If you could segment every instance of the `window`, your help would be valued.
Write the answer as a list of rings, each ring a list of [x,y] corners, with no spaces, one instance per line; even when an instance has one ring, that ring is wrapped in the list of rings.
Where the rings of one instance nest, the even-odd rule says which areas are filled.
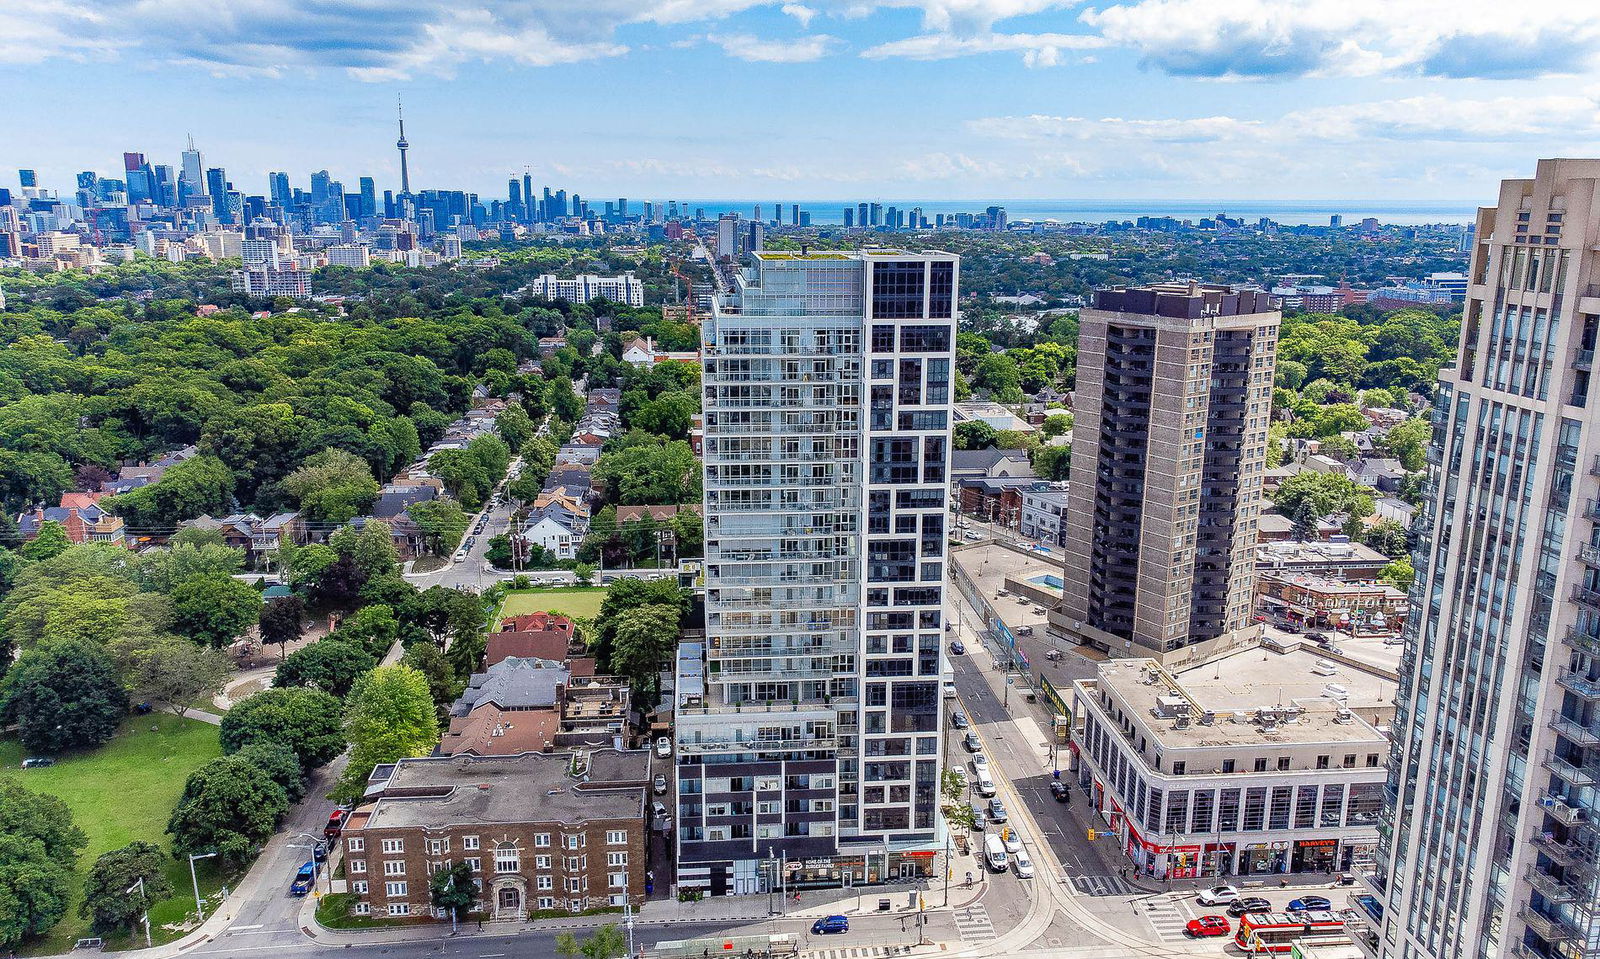
[[[614,830],[606,832],[606,843],[612,845],[625,845],[627,842],[627,835],[626,831],[620,830]]]
[[[553,897],[539,897],[537,900],[537,904],[540,909],[546,910],[555,908],[555,901]]]
[[[1325,769],[1329,768],[1329,763],[1330,757],[1327,755],[1318,755],[1316,761],[1316,769]]]
[[[348,861],[348,870],[352,873],[366,873],[366,861],[363,859],[352,859]]]
[[[1254,761],[1254,772],[1263,772],[1267,771],[1267,760],[1264,758],[1259,758]]]
[[[364,895],[368,893],[368,882],[365,880],[357,880],[351,882],[351,889],[353,893]]]
[[[1186,761],[1175,761],[1172,765],[1172,774],[1175,776],[1180,776],[1185,774],[1186,766]]]
[[[552,865],[552,857],[548,855],[538,855],[536,858],[536,868],[548,870]]]
[[[407,896],[407,883],[403,881],[397,882],[385,882],[385,895],[390,898]]]
[[[572,877],[567,880],[567,890],[574,893],[581,892],[582,888],[581,879],[577,877]]]
[[[550,834],[545,834],[536,834],[534,843],[535,847],[548,848],[551,844],[551,838]]]
[[[1286,757],[1279,757],[1277,761],[1277,768],[1281,771],[1288,770],[1290,767],[1290,758],[1285,756]]]
[[[520,852],[516,846],[501,846],[495,850],[495,872],[500,873],[512,873],[520,871]]]
[[[1356,765],[1356,754],[1348,754],[1344,756],[1342,765],[1346,768],[1354,768]]]
[[[463,850],[476,850],[480,848],[479,841],[479,837],[475,836],[465,836],[461,838]]]
[[[1370,768],[1377,767],[1379,764],[1379,753],[1369,753],[1366,757],[1366,766]]]
[[[369,915],[371,911],[370,904],[364,901],[355,903],[354,912],[357,915]]]
[[[388,905],[388,914],[391,916],[408,916],[410,913],[410,906],[406,903],[392,903]]]
[[[580,870],[581,866],[579,857],[566,857],[565,862],[565,869],[569,872],[576,872]]]
[[[580,837],[576,835],[567,835],[565,838],[565,848],[572,850],[580,849]]]
[[[607,866],[623,866],[627,865],[629,855],[625,852],[612,852],[607,854]]]
[[[546,891],[553,890],[553,878],[548,875],[539,875],[536,880],[536,885],[537,889]]]
[[[470,871],[476,873],[481,871],[481,859],[477,857],[470,857],[463,859]]]
[[[404,860],[386,860],[383,864],[383,874],[386,876],[403,876],[405,873],[405,868],[406,864]]]
[[[347,847],[348,851],[353,852],[363,851],[364,847],[364,837],[352,837],[347,840]]]
[[[403,853],[404,849],[404,843],[403,839],[384,839],[381,844],[382,852],[388,854],[399,853]]]
[[[608,874],[608,884],[610,888],[625,888],[627,883],[627,874],[622,872]]]
[[[427,842],[427,851],[429,856],[438,856],[449,852],[449,845],[447,839],[429,839]]]

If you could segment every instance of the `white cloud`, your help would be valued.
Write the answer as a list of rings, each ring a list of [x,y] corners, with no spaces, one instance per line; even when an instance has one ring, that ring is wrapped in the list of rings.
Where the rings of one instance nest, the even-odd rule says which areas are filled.
[[[1319,137],[1498,142],[1509,139],[1592,139],[1600,135],[1600,97],[1555,95],[1477,99],[1454,99],[1433,95],[1306,109],[1288,114],[1282,123],[1317,131]]]
[[[1061,139],[1086,140],[1143,140],[1159,142],[1205,142],[1263,136],[1267,131],[1262,122],[1221,116],[1186,119],[1132,119],[1113,117],[1094,119],[1040,115],[983,118],[969,122],[968,129],[981,137],[1012,140]]]
[[[727,55],[750,62],[783,63],[799,63],[819,60],[840,42],[832,36],[821,34],[796,38],[766,39],[747,34],[709,34],[705,39],[720,46]]]
[[[1114,44],[1136,50],[1145,64],[1175,75],[1220,78],[1266,78],[1308,75],[1372,75],[1385,74],[1503,78],[1583,72],[1593,67],[1600,34],[1600,6],[1589,2],[1507,4],[1498,0],[1134,0],[1086,11],[1079,18]]]
[[[975,36],[960,36],[949,33],[930,33],[880,44],[863,51],[862,56],[871,59],[904,58],[920,60],[939,60],[984,53],[1005,52],[1020,52],[1028,66],[1053,66],[1059,64],[1061,51],[1093,49],[1104,46],[1104,41],[1092,36],[1073,34],[986,33]]]
[[[801,3],[784,3],[779,10],[784,14],[793,18],[799,22],[802,28],[809,28],[811,20],[817,15],[817,11]]]

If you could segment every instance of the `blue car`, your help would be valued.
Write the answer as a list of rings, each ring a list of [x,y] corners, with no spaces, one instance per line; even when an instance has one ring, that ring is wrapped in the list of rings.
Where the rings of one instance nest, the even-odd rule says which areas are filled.
[[[316,862],[307,860],[300,868],[290,888],[291,895],[298,897],[308,895],[314,886],[316,877]]]
[[[1287,911],[1292,912],[1326,911],[1331,910],[1332,905],[1330,900],[1321,896],[1305,896],[1293,900],[1289,903]]]
[[[818,920],[811,926],[811,932],[818,935],[825,934],[844,933],[849,931],[849,923],[847,917],[840,915],[833,915]]]

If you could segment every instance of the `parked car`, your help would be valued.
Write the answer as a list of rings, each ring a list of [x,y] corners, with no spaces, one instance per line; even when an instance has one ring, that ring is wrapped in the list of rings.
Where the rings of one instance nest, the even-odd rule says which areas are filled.
[[[664,736],[658,738],[655,743],[655,753],[658,758],[667,758],[671,756],[672,750],[671,742],[669,738]]]
[[[950,643],[950,650],[953,655],[965,655],[965,647],[963,642],[959,640],[955,640]]]
[[[457,550],[453,556],[453,562],[460,562],[464,560],[468,553],[468,549],[464,546]]]
[[[315,883],[317,867],[314,861],[307,861],[299,869],[290,887],[290,894],[298,897],[308,895],[312,890]]]
[[[988,813],[990,820],[998,824],[1002,824],[1006,823],[1008,819],[1006,810],[1002,801],[997,798],[989,799],[988,808]]]
[[[55,759],[48,757],[38,756],[40,757],[28,757],[23,759],[20,765],[24,769],[44,768],[55,765]]]
[[[1018,877],[1025,879],[1030,879],[1034,877],[1035,873],[1035,867],[1031,860],[1025,852],[1019,849],[1013,857]]]
[[[1321,645],[1326,645],[1330,643],[1330,637],[1325,633],[1318,631],[1310,631],[1305,634],[1305,639]]]
[[[1282,622],[1277,624],[1278,629],[1286,633],[1293,634],[1299,634],[1301,631],[1300,627],[1293,623],[1287,622]]]
[[[1316,895],[1308,895],[1292,900],[1287,907],[1287,912],[1329,911],[1332,907],[1332,903],[1328,898]]]
[[[977,541],[982,539],[982,537],[979,533],[969,530],[962,533],[963,539],[970,541]]]
[[[981,741],[975,732],[969,730],[963,740],[964,747],[970,752],[977,753],[982,747]]]
[[[955,710],[951,715],[951,724],[953,728],[963,730],[970,728],[970,722],[964,712],[960,710]]]
[[[651,809],[654,818],[665,818],[668,814],[668,810],[664,803],[658,801],[652,803]]]
[[[1014,855],[1020,853],[1023,847],[1023,840],[1020,831],[1014,827],[1008,827],[1002,834],[1002,838],[1007,852]]]
[[[815,935],[834,934],[841,934],[849,931],[849,923],[848,918],[842,915],[834,915],[816,920],[811,927],[811,933]]]
[[[331,811],[323,833],[325,839],[331,840],[337,838],[341,833],[350,813],[349,809],[341,807]]]
[[[653,784],[654,794],[661,795],[666,793],[668,786],[666,778],[663,774],[658,774],[654,777]]]
[[[1059,780],[1052,780],[1050,784],[1050,789],[1052,796],[1057,802],[1065,804],[1070,804],[1071,799],[1070,788],[1067,784]]]
[[[1241,892],[1233,885],[1219,885],[1200,892],[1197,897],[1197,901],[1202,905],[1214,906],[1227,904],[1239,898]]]
[[[1186,925],[1185,930],[1187,935],[1193,938],[1220,937],[1229,935],[1231,931],[1231,926],[1227,919],[1221,916],[1209,915],[1190,920]]]
[[[325,862],[328,852],[328,848],[327,843],[317,843],[313,848],[313,861],[319,864]]]
[[[982,752],[974,753],[971,759],[971,764],[975,773],[982,775],[988,773],[989,764],[987,758]]]
[[[1272,908],[1270,901],[1259,897],[1236,898],[1227,908],[1227,914],[1236,918],[1250,913],[1271,912]]]

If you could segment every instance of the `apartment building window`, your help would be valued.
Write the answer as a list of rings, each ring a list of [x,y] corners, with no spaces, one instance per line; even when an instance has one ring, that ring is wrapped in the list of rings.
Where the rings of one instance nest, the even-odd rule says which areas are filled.
[[[347,849],[351,852],[358,852],[364,850],[364,837],[352,837],[347,840]]]
[[[406,916],[410,915],[410,906],[406,903],[390,903],[387,908],[389,916]]]
[[[1263,772],[1267,771],[1267,760],[1264,758],[1259,758],[1254,760],[1254,772]]]
[[[1319,755],[1316,759],[1316,768],[1320,770],[1329,768],[1330,758],[1328,755]]]
[[[348,871],[355,873],[366,873],[366,863],[365,859],[352,859],[348,861]]]
[[[470,857],[463,859],[471,872],[476,873],[481,871],[481,859],[477,857]]]
[[[449,844],[447,839],[429,839],[427,843],[427,851],[429,856],[438,856],[449,852]]]
[[[476,850],[480,848],[479,841],[479,837],[475,836],[464,836],[462,839],[462,848],[465,850]]]
[[[356,880],[351,883],[351,890],[356,894],[365,895],[368,891],[368,882],[365,880]]]
[[[405,860],[386,860],[383,864],[383,874],[386,876],[401,876],[405,874]]]
[[[549,891],[553,890],[553,877],[546,875],[541,875],[536,878],[536,887],[538,890]]]
[[[607,854],[607,862],[608,866],[626,866],[628,862],[628,854],[625,852],[611,852]]]
[[[1346,768],[1354,768],[1356,765],[1356,754],[1348,754],[1344,756],[1342,765]]]
[[[499,846],[495,852],[495,869],[497,873],[512,873],[520,871],[520,850],[515,846]]]
[[[382,840],[381,847],[382,852],[386,854],[392,854],[403,853],[404,849],[404,843],[403,839],[396,838]]]
[[[1378,766],[1380,757],[1378,753],[1369,753],[1366,757],[1366,766],[1369,768],[1374,768]]]
[[[579,857],[567,857],[565,860],[565,869],[569,872],[576,872],[581,868]]]
[[[567,835],[565,838],[565,848],[572,850],[580,849],[580,837],[576,835]]]
[[[534,843],[535,847],[548,848],[551,844],[551,835],[546,833],[536,834]]]
[[[555,901],[553,897],[538,897],[537,902],[538,908],[546,910],[555,908]]]
[[[619,888],[625,888],[627,884],[627,874],[622,872],[610,873],[608,877],[609,881],[609,887],[614,889]]]
[[[626,831],[620,830],[614,830],[606,832],[606,843],[612,845],[623,845],[627,843],[627,835]]]
[[[541,869],[550,869],[552,865],[552,857],[548,855],[538,855],[536,858],[536,868]]]
[[[1279,757],[1277,761],[1277,768],[1281,771],[1285,771],[1290,769],[1290,757],[1284,756],[1286,757]]]
[[[403,881],[397,882],[389,882],[385,883],[385,895],[390,898],[399,897],[403,897],[407,895],[408,887],[407,883]]]
[[[581,879],[577,877],[572,877],[567,880],[567,892],[577,893],[582,891]]]
[[[363,916],[370,915],[371,911],[370,903],[363,901],[355,903],[354,910],[354,914]]]

